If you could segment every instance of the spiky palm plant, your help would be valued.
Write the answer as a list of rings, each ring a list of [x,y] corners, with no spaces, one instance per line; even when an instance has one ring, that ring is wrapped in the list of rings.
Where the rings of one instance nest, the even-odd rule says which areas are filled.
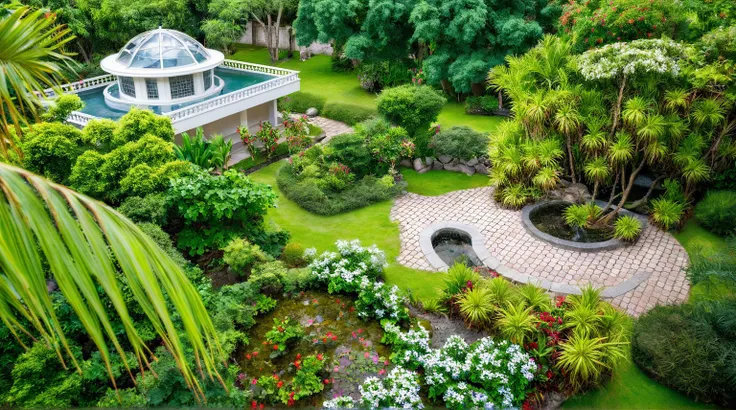
[[[23,154],[10,136],[10,129],[14,128],[17,134],[21,135],[21,127],[28,124],[30,120],[37,119],[39,109],[42,105],[42,96],[36,93],[48,88],[56,89],[57,94],[61,92],[59,88],[64,82],[61,66],[70,66],[72,61],[63,50],[66,44],[74,39],[69,29],[63,26],[57,25],[54,15],[46,15],[43,10],[35,10],[24,6],[19,7],[0,19],[0,104],[0,151],[7,156],[8,149],[14,149],[19,157]]]
[[[572,336],[564,343],[560,345],[561,354],[555,366],[566,372],[569,377],[570,382],[574,390],[579,390],[586,386],[596,385],[600,382],[605,371],[610,370],[610,362],[621,360],[623,356],[615,358],[606,357],[607,354],[619,355],[623,349],[617,350],[607,348],[621,342],[608,342],[603,338],[593,337],[573,332]]]
[[[625,124],[632,127],[637,128],[643,124],[649,110],[649,103],[642,97],[637,96],[627,100],[624,104],[624,108],[622,112],[622,118]]]
[[[560,174],[558,170],[549,167],[545,167],[540,169],[532,179],[532,183],[543,190],[547,191],[552,189],[556,187],[560,181]]]
[[[594,187],[591,201],[595,201],[600,183],[609,178],[611,174],[611,169],[607,161],[604,157],[595,157],[595,158],[587,162],[584,167],[584,173],[588,179],[594,182]]]
[[[520,345],[524,345],[526,341],[530,339],[536,330],[535,326],[538,320],[532,311],[531,307],[525,307],[522,305],[511,302],[507,302],[506,308],[502,309],[499,314],[498,327],[502,335],[513,342]]]
[[[215,329],[198,293],[179,266],[133,223],[109,207],[22,169],[0,163],[0,255],[0,319],[17,338],[20,332],[29,335],[34,333],[62,357],[71,357],[73,367],[80,368],[70,351],[64,332],[54,312],[52,301],[46,287],[47,274],[51,275],[102,356],[110,377],[114,380],[110,362],[110,344],[124,358],[124,353],[109,311],[113,312],[122,324],[128,341],[140,364],[147,363],[151,353],[130,318],[126,302],[129,297],[142,308],[162,342],[175,358],[187,384],[199,399],[203,399],[202,389],[185,356],[185,342],[194,352],[197,365],[212,377],[220,378],[214,365],[221,353]],[[110,300],[110,306],[105,306],[98,293],[98,285]],[[120,287],[121,279],[126,282],[132,294],[124,296]]]
[[[502,189],[501,194],[501,203],[505,206],[509,208],[516,209],[520,208],[526,204],[531,198],[528,189],[524,185],[520,184],[512,184]]]
[[[518,286],[514,288],[514,298],[525,307],[531,307],[535,311],[548,311],[551,307],[551,300],[545,289],[530,283]]]
[[[686,89],[678,88],[666,91],[664,99],[666,108],[672,111],[684,110],[688,107],[690,94]]]
[[[632,160],[634,153],[634,144],[631,135],[626,132],[621,131],[616,134],[615,141],[609,146],[608,155],[610,161],[618,166],[623,165]]]
[[[488,289],[492,298],[494,305],[498,307],[504,307],[510,301],[513,296],[513,292],[511,282],[500,276],[487,281],[486,281],[484,286]]]
[[[614,237],[618,239],[631,242],[638,238],[641,232],[641,222],[635,217],[626,215],[618,217],[614,223]]]
[[[494,310],[493,301],[491,294],[488,289],[481,287],[477,287],[468,290],[459,296],[457,302],[459,310],[465,321],[471,327],[483,327],[488,325],[492,318]]]
[[[479,281],[479,276],[473,269],[461,263],[454,263],[448,270],[444,276],[443,283],[444,281],[444,287],[443,291],[446,298],[449,299],[462,292],[469,284],[474,285]]]
[[[651,216],[655,223],[664,229],[669,229],[680,221],[684,213],[685,205],[679,202],[662,197],[651,201],[651,209],[652,211]]]
[[[664,117],[658,114],[651,114],[646,116],[638,128],[637,135],[641,138],[648,142],[656,141],[657,139],[662,137],[665,133],[667,123]]]
[[[714,127],[724,121],[727,112],[725,107],[720,101],[710,98],[695,102],[691,115],[694,123],[700,126],[707,126]]]

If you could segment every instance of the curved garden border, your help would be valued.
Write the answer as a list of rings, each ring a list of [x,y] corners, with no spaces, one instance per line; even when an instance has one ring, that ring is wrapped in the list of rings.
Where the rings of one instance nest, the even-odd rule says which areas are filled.
[[[630,244],[615,238],[600,242],[584,243],[561,239],[541,231],[531,221],[530,216],[533,211],[542,206],[558,204],[567,204],[571,202],[561,200],[554,200],[550,201],[540,201],[536,203],[525,206],[522,210],[522,223],[527,232],[539,239],[553,245],[564,249],[585,252],[592,252],[617,249]],[[642,233],[648,226],[648,221],[646,217],[621,208],[620,213],[623,215],[633,216],[640,220],[642,224]],[[605,202],[597,200],[596,204],[602,208],[606,206]]]
[[[486,267],[515,282],[524,283],[532,283],[550,291],[563,294],[581,294],[580,286],[554,282],[524,274],[505,266],[486,249],[483,235],[474,226],[456,222],[444,221],[427,226],[420,234],[419,242],[422,252],[433,267],[441,271],[446,271],[449,267],[434,250],[432,243],[433,237],[439,232],[446,229],[458,230],[467,233],[470,237],[473,250]],[[617,285],[604,288],[601,295],[604,298],[614,298],[629,292],[648,279],[653,274],[649,272],[639,272]]]

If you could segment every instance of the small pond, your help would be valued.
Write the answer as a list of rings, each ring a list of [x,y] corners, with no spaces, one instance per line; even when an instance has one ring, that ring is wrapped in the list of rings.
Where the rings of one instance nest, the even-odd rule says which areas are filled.
[[[571,205],[567,203],[552,202],[554,203],[541,205],[535,209],[529,214],[529,218],[536,228],[543,232],[558,238],[575,242],[588,243],[603,242],[613,238],[613,233],[611,229],[591,229],[570,227],[565,221],[564,210]]]
[[[435,252],[448,266],[452,266],[456,262],[463,262],[467,265],[472,267],[484,265],[473,249],[470,235],[458,229],[441,229],[432,236],[432,246]]]

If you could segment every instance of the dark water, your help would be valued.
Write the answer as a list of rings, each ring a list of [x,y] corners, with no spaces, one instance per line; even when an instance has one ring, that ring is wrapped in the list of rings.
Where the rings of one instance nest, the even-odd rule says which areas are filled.
[[[208,98],[209,99],[257,84],[274,78],[275,77],[263,74],[246,72],[224,68],[215,68],[215,74],[223,80],[225,84],[221,92]],[[108,107],[105,102],[103,92],[106,87],[100,87],[96,89],[77,93],[86,105],[81,112],[102,118],[107,118],[115,120],[123,116],[128,111],[121,111]],[[201,100],[170,106],[169,111],[179,109],[189,105],[201,102]],[[161,110],[154,106],[153,111],[160,114]]]
[[[483,264],[474,251],[472,247],[472,242],[469,235],[461,231],[449,229],[445,229],[438,232],[432,239],[432,245],[435,251],[438,255],[448,266],[452,266],[456,262],[464,262],[469,266],[483,266]]]
[[[558,238],[583,243],[602,242],[612,238],[613,234],[612,229],[597,229],[575,228],[568,226],[565,221],[564,211],[570,204],[556,204],[542,205],[531,212],[530,217],[531,222],[541,231]]]

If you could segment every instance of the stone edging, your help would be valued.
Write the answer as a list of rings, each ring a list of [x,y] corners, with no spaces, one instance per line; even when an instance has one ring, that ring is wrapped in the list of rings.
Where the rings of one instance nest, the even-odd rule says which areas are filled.
[[[522,224],[526,231],[534,237],[551,244],[557,247],[569,250],[585,252],[591,252],[607,250],[613,250],[627,246],[630,243],[614,238],[600,242],[584,243],[561,239],[541,231],[533,224],[530,218],[530,214],[540,206],[568,203],[567,201],[561,200],[553,200],[551,201],[542,201],[525,206],[522,210]],[[642,227],[642,233],[648,226],[648,221],[646,217],[621,208],[620,213],[623,215],[633,216],[640,220]],[[606,203],[597,199],[596,204],[601,207],[605,207]]]
[[[446,271],[449,267],[436,253],[432,245],[432,238],[438,232],[444,229],[455,229],[467,233],[471,238],[471,244],[475,253],[486,267],[515,282],[524,283],[531,283],[553,292],[564,294],[581,294],[580,286],[554,282],[526,275],[504,265],[486,249],[483,235],[473,226],[455,222],[445,221],[430,225],[421,232],[419,237],[420,247],[426,258],[434,268],[440,271]],[[653,274],[649,272],[639,272],[617,285],[605,288],[600,295],[604,298],[614,298],[629,292],[647,280]]]

